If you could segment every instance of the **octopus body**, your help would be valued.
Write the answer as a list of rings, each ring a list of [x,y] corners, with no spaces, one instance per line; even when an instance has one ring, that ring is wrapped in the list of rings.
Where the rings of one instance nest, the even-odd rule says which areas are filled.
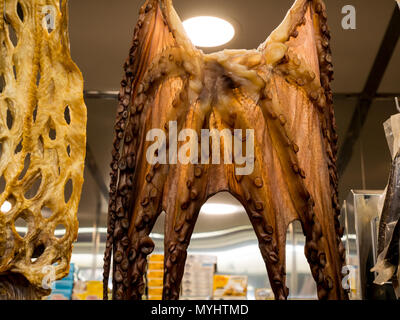
[[[325,6],[321,0],[297,0],[282,23],[257,50],[227,50],[207,55],[194,47],[186,35],[171,2],[167,0],[147,0],[141,10],[120,90],[112,164],[108,229],[104,269],[105,299],[111,260],[113,258],[113,299],[141,299],[145,286],[143,281],[148,255],[154,250],[154,244],[149,235],[160,213],[166,211],[163,299],[178,299],[188,248],[200,209],[207,199],[223,190],[229,192],[243,204],[256,233],[276,299],[287,299],[289,291],[285,283],[285,238],[288,225],[297,219],[301,222],[306,238],[305,254],[318,287],[319,299],[347,299],[347,294],[342,287],[342,267],[345,257],[345,251],[341,241],[343,231],[338,220],[340,210],[338,202],[336,165],[337,137],[330,83],[333,73]],[[155,152],[150,162],[146,155],[153,142],[146,139],[149,130],[162,129],[168,139],[159,147],[170,152],[173,142],[169,134],[171,123],[176,123],[178,132],[189,128],[201,136],[202,130],[254,131],[254,137],[241,136],[242,148],[254,142],[253,170],[248,174],[239,174],[240,161],[220,164],[191,157],[187,163],[162,162],[160,153]],[[227,154],[221,143],[221,157]],[[178,146],[183,147],[187,141],[179,141]]]

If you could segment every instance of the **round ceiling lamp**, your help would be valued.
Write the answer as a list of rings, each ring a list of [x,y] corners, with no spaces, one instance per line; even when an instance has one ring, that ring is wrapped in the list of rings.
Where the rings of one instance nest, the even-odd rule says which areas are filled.
[[[185,30],[194,45],[200,47],[217,47],[225,44],[231,41],[235,34],[235,30],[233,26],[227,21],[220,18],[209,16],[197,16],[184,21],[183,24]]]

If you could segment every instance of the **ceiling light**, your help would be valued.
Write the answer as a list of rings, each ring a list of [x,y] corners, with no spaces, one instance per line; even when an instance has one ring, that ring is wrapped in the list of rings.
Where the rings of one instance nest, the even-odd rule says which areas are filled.
[[[217,47],[227,43],[232,40],[235,34],[235,30],[233,26],[228,22],[222,19],[216,17],[206,16],[200,16],[191,18],[183,22],[183,25],[188,35],[192,42],[195,46],[204,47]]]
[[[2,205],[0,209],[0,211],[4,213],[8,213],[12,208],[12,204],[8,201],[5,201]]]
[[[228,204],[211,203],[208,203],[204,204],[201,210],[202,213],[210,215],[225,215],[234,214],[241,211],[242,207],[240,206]]]

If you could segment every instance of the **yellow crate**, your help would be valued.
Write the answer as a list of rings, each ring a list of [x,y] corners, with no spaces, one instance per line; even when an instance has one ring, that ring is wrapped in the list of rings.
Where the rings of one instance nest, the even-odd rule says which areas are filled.
[[[152,270],[147,272],[147,277],[148,279],[153,278],[161,278],[162,280],[164,272],[163,270],[158,271],[160,270]]]
[[[148,261],[151,262],[159,262],[163,263],[164,259],[164,255],[160,254],[153,254],[149,256]]]
[[[162,287],[163,285],[163,279],[161,278],[148,278],[148,287]]]
[[[163,263],[150,262],[148,265],[148,269],[151,270],[163,270]]]
[[[149,298],[151,296],[158,296],[162,295],[163,289],[163,287],[158,287],[150,288],[149,286],[148,291]]]
[[[103,296],[103,283],[100,281],[89,281],[87,282],[86,283],[86,291],[84,292],[78,293],[74,293],[74,297],[79,300],[87,300],[88,298],[91,300],[102,300]]]

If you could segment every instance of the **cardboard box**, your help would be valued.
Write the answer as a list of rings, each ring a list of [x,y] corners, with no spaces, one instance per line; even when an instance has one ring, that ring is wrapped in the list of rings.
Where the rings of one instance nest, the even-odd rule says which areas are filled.
[[[247,292],[248,278],[247,276],[227,275],[214,275],[214,281],[213,294],[214,298],[219,298],[228,297],[232,298],[237,297],[247,297]]]

